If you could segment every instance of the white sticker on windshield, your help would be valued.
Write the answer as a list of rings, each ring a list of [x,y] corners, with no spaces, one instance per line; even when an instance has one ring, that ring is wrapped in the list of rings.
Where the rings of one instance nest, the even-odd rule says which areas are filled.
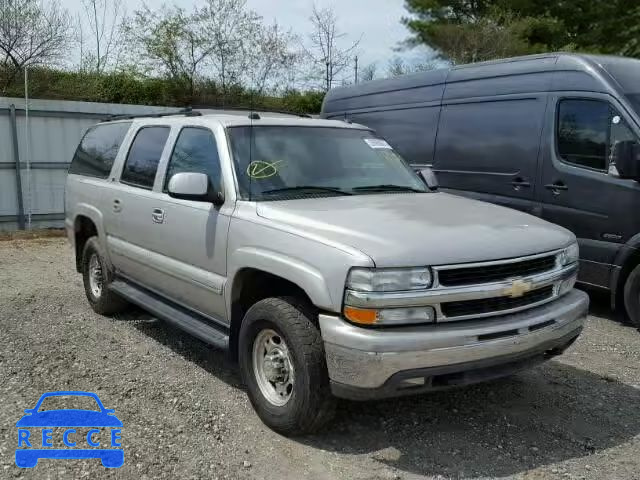
[[[364,141],[373,149],[392,149],[392,148],[385,140],[376,138],[365,138]]]

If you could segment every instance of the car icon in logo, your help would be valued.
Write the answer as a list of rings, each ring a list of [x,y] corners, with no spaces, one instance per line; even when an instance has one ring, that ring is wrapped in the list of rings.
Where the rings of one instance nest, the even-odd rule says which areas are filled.
[[[124,464],[124,454],[120,443],[122,422],[114,415],[114,410],[105,408],[96,393],[78,391],[45,392],[40,398],[33,409],[25,409],[26,414],[17,422],[18,432],[18,447],[15,452],[15,463],[20,468],[34,468],[40,458],[55,459],[81,459],[100,458],[103,466],[109,468],[118,468]],[[99,410],[71,409],[39,410],[44,400],[51,397],[89,397],[95,400]],[[62,443],[66,448],[54,448],[54,429],[64,431],[60,438],[56,438],[56,443]],[[110,429],[107,439],[103,434]],[[85,444],[91,448],[80,448]],[[85,435],[83,431],[89,429]]]

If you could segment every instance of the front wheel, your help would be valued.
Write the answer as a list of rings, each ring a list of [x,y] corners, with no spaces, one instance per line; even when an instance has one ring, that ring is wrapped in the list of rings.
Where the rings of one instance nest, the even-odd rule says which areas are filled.
[[[630,274],[625,283],[624,292],[624,298],[625,308],[630,321],[636,327],[640,328],[640,265],[638,265]]]
[[[285,435],[299,435],[317,431],[334,417],[335,400],[331,394],[322,339],[318,328],[314,322],[315,313],[311,307],[294,298],[268,298],[253,305],[246,314],[241,327],[239,340],[240,366],[243,379],[248,389],[249,398],[258,415],[265,424],[274,430]]]

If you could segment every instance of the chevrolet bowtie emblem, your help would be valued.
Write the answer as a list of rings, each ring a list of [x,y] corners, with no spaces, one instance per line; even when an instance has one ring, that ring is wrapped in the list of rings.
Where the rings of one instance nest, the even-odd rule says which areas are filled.
[[[521,297],[526,293],[532,290],[532,283],[521,280],[516,280],[512,282],[511,286],[503,291],[504,295],[509,296],[513,298]]]

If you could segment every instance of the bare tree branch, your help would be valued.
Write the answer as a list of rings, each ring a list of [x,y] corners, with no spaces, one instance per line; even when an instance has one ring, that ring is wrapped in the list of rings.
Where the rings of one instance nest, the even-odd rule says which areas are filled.
[[[160,74],[169,78],[178,86],[186,84],[188,90],[186,94],[192,98],[194,94],[196,81],[200,74],[206,60],[211,55],[212,46],[202,29],[202,23],[199,15],[195,13],[187,14],[184,9],[177,7],[170,7],[163,6],[159,11],[153,11],[146,5],[140,10],[135,11],[131,21],[125,26],[125,32],[127,43],[131,48],[131,61],[146,68],[147,72]]]
[[[122,41],[122,25],[127,14],[122,0],[82,0],[83,14],[78,16],[76,35],[76,42],[81,46],[80,59],[80,69],[87,69],[97,73],[102,73],[110,68],[117,66],[120,58]],[[84,24],[88,25],[91,38],[91,44],[84,37]]]
[[[3,66],[7,69],[6,77],[0,86],[4,91],[22,69],[29,66],[50,64],[60,60],[65,54],[68,43],[71,18],[66,10],[62,9],[57,0],[53,0],[46,4],[39,0],[0,0],[0,56]]]
[[[377,65],[375,62],[365,66],[362,70],[362,72],[360,78],[362,82],[371,81],[375,79],[377,74]]]
[[[310,60],[313,68],[312,77],[318,79],[323,78],[323,86],[325,90],[331,89],[337,79],[352,62],[362,37],[345,48],[340,46],[347,34],[339,31],[337,25],[338,19],[334,11],[329,8],[320,9],[314,4],[310,19],[313,31],[309,36],[310,46],[305,48],[306,55]]]

